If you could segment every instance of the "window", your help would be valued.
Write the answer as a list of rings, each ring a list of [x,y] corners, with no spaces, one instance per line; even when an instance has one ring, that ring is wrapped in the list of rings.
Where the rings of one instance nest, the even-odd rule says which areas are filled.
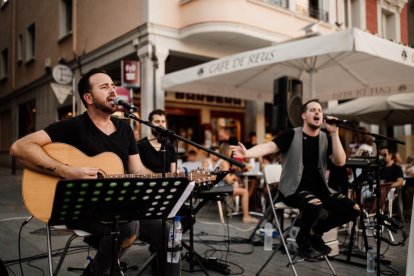
[[[61,38],[72,32],[72,18],[73,20],[72,13],[72,0],[60,0],[60,21],[59,32],[60,38]]]
[[[326,22],[329,21],[329,14],[323,7],[323,1],[319,0],[297,0],[296,3],[296,10],[297,14],[305,16],[307,16],[321,20]]]
[[[17,62],[21,62],[23,59],[23,35],[21,34],[19,34],[17,44]]]
[[[271,5],[278,6],[284,8],[288,8],[288,1],[286,0],[262,0],[263,2]]]
[[[360,0],[346,0],[345,3],[345,26],[348,27],[357,27],[363,29],[361,18],[362,17],[361,10],[361,4]]]
[[[28,27],[26,33],[26,62],[29,61],[33,60],[35,57],[35,25],[34,23]]]
[[[396,41],[398,40],[396,34],[397,28],[396,23],[397,25],[397,22],[395,14],[387,10],[382,9],[381,28],[381,33],[383,37],[392,40]]]
[[[7,48],[3,50],[2,50],[1,54],[0,63],[0,80],[7,78],[8,74],[8,50]]]

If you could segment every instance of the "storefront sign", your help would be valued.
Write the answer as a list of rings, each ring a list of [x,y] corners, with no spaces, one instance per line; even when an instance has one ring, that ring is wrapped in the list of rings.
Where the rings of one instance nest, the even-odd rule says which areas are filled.
[[[166,100],[178,102],[187,102],[203,104],[212,105],[228,106],[239,107],[243,107],[246,105],[244,100],[234,98],[217,96],[186,93],[178,92],[166,92]]]
[[[133,60],[122,60],[121,63],[121,74],[122,86],[125,87],[136,88],[140,87],[140,65],[139,61]]]

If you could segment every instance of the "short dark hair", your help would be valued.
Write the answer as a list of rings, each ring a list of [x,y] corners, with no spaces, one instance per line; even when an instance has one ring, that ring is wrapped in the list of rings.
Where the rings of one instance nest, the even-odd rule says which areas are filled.
[[[154,115],[166,116],[166,114],[164,110],[158,109],[156,109],[154,110],[150,113],[148,118],[149,122],[151,122],[153,118]]]
[[[100,68],[94,68],[92,69],[82,76],[78,83],[78,92],[84,106],[87,107],[87,104],[84,98],[83,97],[84,94],[90,92],[91,88],[90,81],[90,77],[93,75],[100,73],[107,74],[106,71]]]
[[[320,104],[320,100],[318,98],[314,98],[310,100],[309,100],[303,104],[302,109],[302,113],[306,112],[307,108],[307,105],[312,102],[316,102],[316,103]]]

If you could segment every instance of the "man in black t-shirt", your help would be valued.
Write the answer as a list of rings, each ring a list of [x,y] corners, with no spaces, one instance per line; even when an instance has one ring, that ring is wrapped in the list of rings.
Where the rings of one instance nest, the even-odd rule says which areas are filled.
[[[176,171],[176,166],[177,156],[176,151],[173,145],[166,138],[165,145],[165,167],[163,163],[164,158],[164,154],[161,150],[162,144],[162,139],[159,135],[155,129],[151,129],[149,135],[137,142],[139,152],[142,162],[146,168],[155,173],[160,173],[164,172],[164,167],[166,173],[171,173]],[[162,110],[158,109],[152,111],[149,115],[149,122],[154,125],[165,129],[167,128],[166,113]]]
[[[400,165],[396,164],[395,159],[395,153],[392,153],[388,147],[381,147],[380,152],[381,157],[385,160],[386,164],[384,168],[382,169],[380,174],[381,186],[381,207],[383,207],[384,203],[387,198],[387,195],[392,188],[401,188],[404,183],[404,178],[403,171]]]
[[[176,165],[177,155],[174,146],[165,138],[165,155],[162,149],[162,143],[164,138],[160,136],[155,129],[151,129],[149,135],[137,142],[139,154],[143,164],[146,168],[154,173],[171,173],[176,172]],[[139,239],[146,242],[150,243],[150,251],[153,253],[158,251],[158,263],[162,263],[163,259],[162,249],[163,249],[160,237],[162,233],[162,220],[145,220],[140,222],[140,231]],[[164,111],[159,109],[157,109],[152,111],[149,115],[148,121],[154,125],[166,129],[167,127],[166,115]],[[165,271],[163,266],[159,266],[161,275],[179,275],[181,267],[181,258],[178,263],[172,263],[168,265]],[[167,225],[166,234],[169,232],[170,225]],[[168,239],[166,235],[166,242]],[[163,161],[165,157],[165,163]]]
[[[307,258],[312,256],[312,248],[324,254],[328,254],[332,250],[323,242],[322,233],[355,219],[359,214],[359,208],[357,204],[344,196],[328,188],[325,176],[328,157],[334,165],[343,166],[346,160],[346,156],[338,135],[338,127],[334,124],[325,122],[328,134],[320,131],[323,121],[322,107],[317,99],[312,99],[303,105],[302,112],[303,126],[298,128],[288,130],[279,135],[272,141],[246,149],[242,143],[232,148],[235,157],[242,158],[256,158],[268,154],[280,152],[282,157],[282,173],[279,188],[283,201],[289,206],[300,209],[302,214],[300,230],[296,238],[300,256]],[[326,218],[321,219],[321,212],[323,208],[330,212]]]
[[[43,147],[49,144],[57,142],[65,143],[75,147],[88,156],[93,156],[105,152],[113,152],[121,159],[125,172],[142,174],[149,173],[142,164],[137,149],[132,129],[124,122],[111,116],[117,109],[114,100],[117,96],[114,83],[110,77],[102,69],[92,69],[81,78],[78,85],[78,91],[81,99],[86,108],[86,112],[73,118],[54,123],[42,130],[37,131],[18,140],[11,146],[10,153],[18,159],[26,168],[59,177],[71,179],[90,179],[97,178],[100,171],[99,167],[70,165],[55,159],[46,153]],[[111,232],[112,226],[103,224],[89,218],[80,219],[81,225],[76,225],[77,229],[85,230],[97,237],[97,252],[91,264],[84,271],[82,275],[124,275],[119,267],[119,261],[116,267],[111,268],[113,247]],[[119,225],[119,241],[116,245],[117,252],[121,252],[121,248],[126,248],[132,245],[137,237],[139,225],[137,220]]]

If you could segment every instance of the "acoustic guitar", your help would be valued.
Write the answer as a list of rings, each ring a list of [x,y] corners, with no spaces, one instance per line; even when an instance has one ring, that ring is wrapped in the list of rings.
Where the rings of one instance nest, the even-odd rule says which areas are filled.
[[[105,152],[92,157],[86,155],[78,149],[70,145],[63,143],[51,143],[42,148],[53,158],[69,166],[78,167],[94,167],[99,168],[99,177],[106,178],[161,178],[163,174],[124,174],[123,164],[119,156],[111,152]],[[43,222],[47,223],[51,216],[56,187],[58,182],[61,178],[54,176],[42,173],[27,168],[23,171],[22,184],[22,195],[25,206],[32,215]],[[200,169],[185,173],[167,173],[165,177],[186,177],[190,182],[195,181],[197,187],[204,186],[209,188],[216,179],[216,174]]]

